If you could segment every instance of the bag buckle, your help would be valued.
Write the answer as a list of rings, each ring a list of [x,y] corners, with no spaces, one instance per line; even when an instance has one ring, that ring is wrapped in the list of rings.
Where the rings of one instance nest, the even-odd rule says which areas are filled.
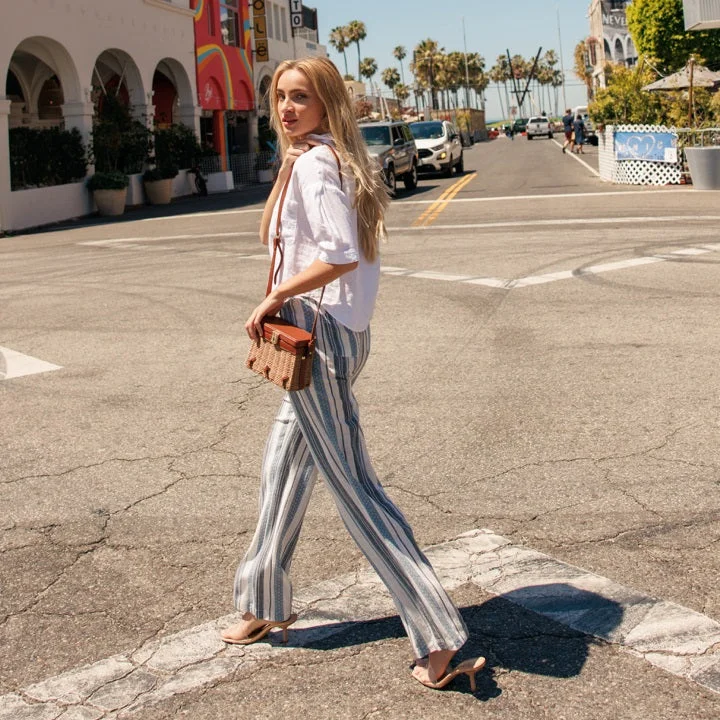
[[[278,345],[280,341],[280,334],[277,330],[273,330],[272,333],[270,341],[272,345]]]

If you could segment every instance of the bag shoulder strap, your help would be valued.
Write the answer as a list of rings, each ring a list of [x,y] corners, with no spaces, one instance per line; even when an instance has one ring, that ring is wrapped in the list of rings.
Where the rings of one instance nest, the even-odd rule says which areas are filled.
[[[292,176],[292,167],[291,172],[286,180],[281,192],[276,220],[275,233],[273,239],[273,252],[269,270],[268,280],[266,290],[266,298],[272,290],[273,276],[273,268],[275,271],[274,276],[276,281],[283,262],[283,253],[281,245],[281,217],[284,204],[287,193]],[[320,143],[331,151],[336,162],[338,170],[341,190],[343,189],[343,181],[341,161],[337,152],[334,147],[327,143]],[[323,286],[317,308],[311,332],[312,336],[314,340],[316,326],[320,307],[324,294],[325,286]],[[278,251],[280,255],[280,259],[277,269],[275,269],[275,260]]]

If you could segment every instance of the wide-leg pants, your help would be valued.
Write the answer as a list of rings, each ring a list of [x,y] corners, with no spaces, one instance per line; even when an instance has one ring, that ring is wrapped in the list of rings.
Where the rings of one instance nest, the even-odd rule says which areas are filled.
[[[389,591],[418,658],[437,650],[458,650],[468,638],[466,626],[414,538],[409,524],[381,487],[368,456],[352,386],[367,360],[370,343],[370,330],[355,333],[324,312],[319,315],[312,384],[308,389],[286,394],[267,441],[262,469],[259,521],[252,543],[236,574],[234,592],[235,607],[240,611],[253,613],[256,617],[276,621],[285,620],[292,612],[292,587],[289,576],[291,561],[318,469],[326,480],[345,526]],[[316,309],[311,300],[295,298],[284,304],[281,315],[297,325],[310,329]]]

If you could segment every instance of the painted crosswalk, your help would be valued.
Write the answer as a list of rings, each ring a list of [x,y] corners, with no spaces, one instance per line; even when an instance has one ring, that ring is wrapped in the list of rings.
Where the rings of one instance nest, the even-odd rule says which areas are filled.
[[[234,614],[144,644],[134,652],[120,654],[23,688],[18,692],[0,696],[0,720],[56,720],[97,720],[130,716],[136,711],[231,677],[239,667],[256,667],[269,658],[278,663],[297,650],[347,630],[350,623],[395,615],[393,604],[376,575],[369,570],[324,581],[296,595],[295,604],[301,618],[292,628],[289,646],[276,647],[270,641],[244,647],[224,645],[218,632],[235,620]],[[720,694],[720,622],[676,604],[653,598],[583,569],[556,560],[542,553],[515,544],[489,530],[474,530],[426,551],[446,589],[452,590],[468,583],[584,634],[612,644],[646,662]]]

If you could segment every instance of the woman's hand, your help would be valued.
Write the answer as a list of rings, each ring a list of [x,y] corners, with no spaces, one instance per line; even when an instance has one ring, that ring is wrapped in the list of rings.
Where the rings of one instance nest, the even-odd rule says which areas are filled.
[[[262,320],[269,315],[273,315],[279,311],[283,303],[283,299],[278,297],[274,291],[264,299],[253,311],[245,324],[246,331],[251,340],[258,340],[262,335]]]
[[[279,177],[285,179],[292,169],[292,166],[299,157],[313,147],[318,145],[318,142],[311,140],[301,140],[296,142],[288,148],[279,171]]]

